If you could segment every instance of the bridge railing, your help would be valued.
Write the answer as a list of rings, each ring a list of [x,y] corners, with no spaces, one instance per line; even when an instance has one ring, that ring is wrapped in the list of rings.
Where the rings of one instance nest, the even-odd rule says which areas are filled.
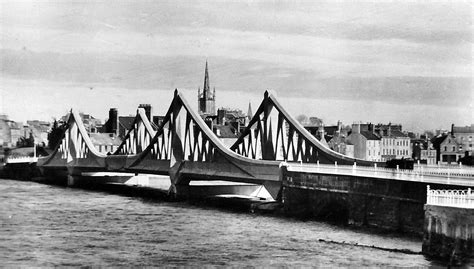
[[[34,157],[24,156],[14,157],[13,156],[5,158],[5,163],[34,163],[38,161],[38,157]]]
[[[322,164],[317,163],[315,164],[289,163],[288,166],[289,170],[294,171],[311,172],[333,174],[338,174],[368,177],[386,178],[391,179],[414,181],[427,181],[435,183],[461,184],[463,185],[468,184],[474,186],[474,170],[465,170],[459,169],[436,171],[417,169],[414,170],[389,168],[376,166],[372,167],[352,165]]]
[[[430,205],[449,206],[453,207],[470,208],[474,208],[474,191],[473,193],[470,187],[466,190],[432,190],[428,184],[427,189],[427,200],[426,204]]]

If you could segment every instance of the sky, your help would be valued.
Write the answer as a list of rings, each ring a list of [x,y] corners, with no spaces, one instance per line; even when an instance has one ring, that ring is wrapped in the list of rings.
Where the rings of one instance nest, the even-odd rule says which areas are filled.
[[[238,108],[246,112],[250,101],[255,112],[262,99],[265,90],[270,90],[294,117],[302,114],[322,118],[328,126],[340,120],[346,125],[357,121],[377,123],[402,123],[405,130],[419,131],[474,123],[473,54],[473,4],[469,1],[385,1],[377,2],[341,1],[104,1],[0,1],[0,113],[8,114],[11,119],[21,121],[29,119],[49,120],[60,117],[72,108],[106,120],[110,106],[118,108],[120,115],[134,115],[139,104],[151,103],[155,114],[165,114],[175,88],[183,92],[189,102],[197,109],[197,89],[203,86],[205,61],[209,63],[210,84],[217,89],[216,107]]]

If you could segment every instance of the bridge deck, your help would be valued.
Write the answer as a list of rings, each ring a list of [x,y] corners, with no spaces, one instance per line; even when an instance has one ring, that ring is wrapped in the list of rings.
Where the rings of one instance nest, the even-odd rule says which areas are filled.
[[[380,178],[396,180],[421,182],[428,183],[474,187],[474,169],[470,168],[440,168],[437,172],[436,168],[428,168],[417,167],[413,170],[395,169],[375,167],[366,167],[342,165],[308,164],[301,164],[287,163],[288,171],[314,173],[341,175],[346,175],[363,177]]]

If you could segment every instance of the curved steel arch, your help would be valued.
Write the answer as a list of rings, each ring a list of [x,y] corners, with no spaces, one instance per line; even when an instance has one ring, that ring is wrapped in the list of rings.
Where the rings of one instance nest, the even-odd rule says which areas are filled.
[[[37,165],[39,167],[68,167],[68,169],[80,168],[89,169],[100,169],[105,167],[105,159],[106,155],[99,152],[93,144],[86,130],[79,114],[75,111],[71,109],[67,122],[67,127],[64,131],[61,141],[56,147],[54,151],[48,156],[39,158]]]
[[[125,137],[122,142],[117,149],[112,155],[133,155],[141,153],[144,149],[148,147],[156,133],[152,127],[150,122],[143,108],[138,108],[136,116],[132,124],[132,128],[128,131]]]
[[[168,162],[168,172],[174,185],[186,185],[192,180],[223,180],[262,184],[267,186],[277,182],[278,188],[273,186],[276,191],[270,191],[275,198],[280,188],[279,172],[278,168],[280,161],[255,160],[240,155],[228,149],[215,135],[200,116],[192,110],[190,106],[181,93],[175,90],[174,97],[165,117],[150,145],[125,168],[130,171],[139,171],[144,172],[152,170],[158,172],[160,164],[155,161]]]
[[[312,135],[297,121],[286,111],[273,95],[266,91],[262,102],[246,128],[238,139],[229,149],[239,154],[253,159],[276,160],[293,162],[316,163],[335,163],[349,165],[355,164],[365,166],[384,165],[384,163],[370,161],[349,157],[334,151],[326,147]]]

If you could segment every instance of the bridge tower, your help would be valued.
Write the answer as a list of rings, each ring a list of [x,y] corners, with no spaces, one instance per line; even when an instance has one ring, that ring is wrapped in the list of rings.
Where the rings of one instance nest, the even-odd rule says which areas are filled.
[[[199,110],[198,111],[200,116],[204,118],[204,117],[209,116],[214,116],[216,115],[215,108],[215,87],[213,92],[211,92],[210,87],[208,69],[208,63],[206,60],[205,72],[204,81],[204,85],[202,93],[199,87],[198,92],[198,106]]]

